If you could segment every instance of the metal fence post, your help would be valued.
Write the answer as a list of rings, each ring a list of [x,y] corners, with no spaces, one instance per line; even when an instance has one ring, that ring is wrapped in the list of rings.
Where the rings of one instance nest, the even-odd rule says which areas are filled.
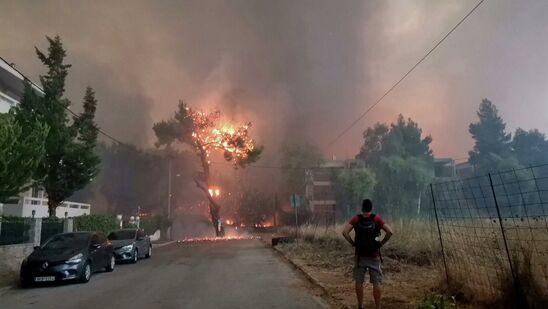
[[[1,233],[2,229],[2,225],[3,209],[3,205],[4,204],[0,203],[0,235]]]
[[[517,294],[516,296],[520,297],[521,294],[516,277],[513,267],[511,256],[509,249],[507,240],[504,228],[502,222],[502,218],[501,216],[499,207],[495,192],[493,183],[491,173],[488,174],[496,209],[499,221],[501,231],[508,259],[510,269],[515,290]]]
[[[434,211],[437,225],[439,239],[441,248],[444,265],[446,276],[446,278],[448,286],[450,285],[450,280],[447,262],[446,260],[444,246],[443,244],[441,231],[438,216],[437,209],[434,195],[434,191],[432,183],[431,182],[430,187],[431,193]]]

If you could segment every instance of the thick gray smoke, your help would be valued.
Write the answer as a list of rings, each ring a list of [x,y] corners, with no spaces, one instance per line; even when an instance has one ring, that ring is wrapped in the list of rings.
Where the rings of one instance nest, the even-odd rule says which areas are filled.
[[[460,19],[475,4],[476,0],[458,1],[254,1],[7,1],[0,1],[0,54],[35,79],[43,70],[34,54],[33,46],[45,47],[44,35],[61,35],[72,64],[68,93],[75,103],[79,103],[86,85],[95,87],[99,100],[98,121],[102,128],[123,140],[142,145],[153,145],[152,122],[171,116],[179,99],[186,99],[192,106],[211,107],[218,106],[233,119],[254,121],[257,139],[266,146],[263,163],[276,163],[280,147],[283,143],[310,140],[320,145],[328,156],[352,157],[360,146],[362,130],[377,121],[392,121],[400,113],[413,118],[434,138],[435,155],[462,157],[472,145],[467,129],[482,98],[488,97],[497,105],[511,129],[520,126],[548,131],[546,93],[548,58],[544,55],[548,42],[541,37],[548,29],[548,2],[542,0],[516,1],[488,1],[406,81],[363,121],[332,148],[326,146],[331,139],[378,97]]]

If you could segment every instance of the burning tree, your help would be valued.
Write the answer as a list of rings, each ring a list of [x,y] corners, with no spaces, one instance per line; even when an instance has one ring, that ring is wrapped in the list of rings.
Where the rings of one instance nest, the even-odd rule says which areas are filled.
[[[156,147],[165,146],[169,152],[172,144],[176,142],[190,146],[199,158],[202,170],[194,175],[194,180],[198,188],[203,191],[209,201],[209,210],[212,222],[217,236],[221,236],[220,222],[220,206],[210,191],[211,186],[210,177],[210,156],[213,151],[222,152],[225,160],[234,164],[234,168],[243,167],[257,160],[263,150],[262,146],[257,146],[254,140],[250,138],[248,133],[252,123],[236,125],[221,123],[221,114],[218,109],[208,113],[194,110],[181,100],[173,118],[153,124],[153,129],[157,138]]]

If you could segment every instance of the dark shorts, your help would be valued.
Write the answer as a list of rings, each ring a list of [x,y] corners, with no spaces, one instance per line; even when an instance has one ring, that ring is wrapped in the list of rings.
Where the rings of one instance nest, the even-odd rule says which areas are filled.
[[[353,276],[354,280],[358,283],[363,283],[365,280],[365,276],[366,272],[369,272],[370,283],[375,284],[382,283],[383,279],[383,273],[381,267],[381,262],[379,257],[356,257],[355,261],[355,265],[353,271]]]

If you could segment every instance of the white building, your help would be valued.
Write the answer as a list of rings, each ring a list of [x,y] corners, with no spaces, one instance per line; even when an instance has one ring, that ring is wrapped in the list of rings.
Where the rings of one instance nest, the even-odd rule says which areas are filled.
[[[25,192],[21,193],[18,197],[14,197],[4,204],[0,204],[0,215],[9,215],[27,217],[48,217],[47,199],[44,195],[44,191],[37,188],[32,188]],[[23,94],[25,77],[17,70],[4,60],[0,58],[0,113],[6,113],[12,107],[19,102]],[[91,205],[66,201],[57,208],[56,213],[57,217],[72,217],[90,214]],[[44,93],[41,89],[33,84],[33,86],[38,93]]]

